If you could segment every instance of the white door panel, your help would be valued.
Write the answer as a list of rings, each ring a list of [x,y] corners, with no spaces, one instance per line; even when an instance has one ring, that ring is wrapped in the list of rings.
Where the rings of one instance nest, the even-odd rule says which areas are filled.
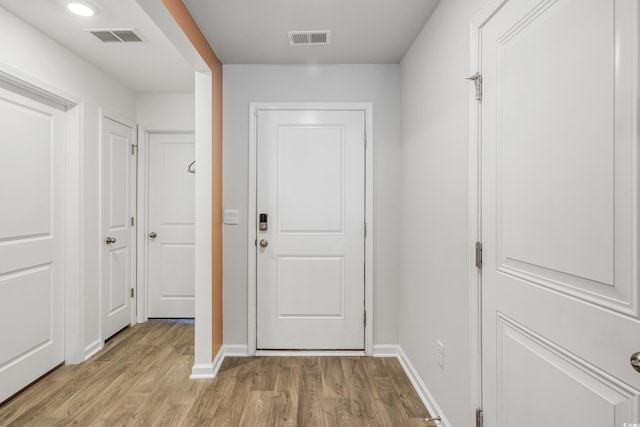
[[[258,214],[267,213],[269,229],[257,231],[258,241],[268,241],[268,247],[257,247],[257,331],[257,349],[364,349],[364,113],[360,111],[262,111],[258,121]]]
[[[134,215],[133,195],[134,181],[133,174],[135,158],[132,154],[133,128],[105,117],[103,121],[103,169],[102,173],[103,187],[103,265],[103,290],[102,294],[103,326],[103,340],[108,338],[131,323],[133,318],[131,289],[133,288],[134,250],[133,228],[130,220]],[[107,243],[107,239],[115,239],[115,242]]]
[[[493,426],[613,426],[640,422],[640,375],[628,364],[631,354],[640,350],[638,312],[638,196],[637,169],[638,23],[638,2],[589,0],[509,0],[482,28],[483,115],[482,119],[483,353],[483,401],[486,425]]]
[[[195,155],[194,134],[151,134],[149,140],[149,150],[148,231],[156,233],[156,238],[148,237],[148,288],[149,294],[148,317],[177,318],[194,318],[195,302],[195,189],[194,174],[188,173],[188,167],[193,161]]]
[[[64,176],[65,148],[65,114],[61,111],[1,88],[0,91],[0,343],[0,402],[64,361],[63,309],[64,281],[64,225],[65,187]]]

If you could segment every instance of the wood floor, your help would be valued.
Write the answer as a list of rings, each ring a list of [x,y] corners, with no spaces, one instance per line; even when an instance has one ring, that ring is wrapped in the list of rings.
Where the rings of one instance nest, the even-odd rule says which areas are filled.
[[[331,427],[338,426],[435,426],[425,421],[428,414],[396,359],[360,357],[278,357],[226,358],[216,379],[188,380],[193,362],[193,324],[177,321],[152,320],[145,323],[128,328],[110,340],[101,352],[83,364],[60,367],[0,407],[0,426],[117,426],[121,425],[150,426],[226,426],[230,427],[317,426]]]

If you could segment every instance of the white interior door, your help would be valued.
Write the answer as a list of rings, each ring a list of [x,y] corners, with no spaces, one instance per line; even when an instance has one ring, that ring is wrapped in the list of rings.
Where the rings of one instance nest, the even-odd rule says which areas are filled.
[[[64,361],[64,334],[63,313],[64,277],[65,135],[65,113],[61,111],[4,89],[0,89],[0,402]]]
[[[568,426],[615,427],[640,423],[640,374],[630,366],[630,356],[640,350],[638,250],[638,2],[622,0],[509,0],[482,28],[482,69],[484,89],[482,104],[482,226],[484,265],[482,269],[483,325],[483,399],[486,426]]]
[[[194,318],[195,302],[195,175],[188,172],[188,166],[194,161],[195,151],[194,134],[151,134],[149,138],[148,231],[148,316],[166,318]]]
[[[133,318],[132,303],[132,282],[134,263],[133,232],[132,219],[134,215],[133,192],[134,185],[133,170],[136,157],[132,148],[133,142],[133,128],[108,118],[103,117],[102,152],[102,219],[103,229],[102,238],[103,256],[102,269],[103,281],[102,285],[103,339],[106,339],[130,324]]]
[[[262,213],[267,215],[267,229],[262,231],[257,223],[257,349],[364,349],[364,228],[365,184],[364,111],[260,111],[258,123],[257,201],[258,219]]]

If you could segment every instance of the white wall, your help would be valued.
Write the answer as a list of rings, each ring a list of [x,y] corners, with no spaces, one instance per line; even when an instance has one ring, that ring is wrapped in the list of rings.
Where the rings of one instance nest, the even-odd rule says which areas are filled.
[[[225,225],[223,249],[224,265],[224,344],[247,345],[247,244],[249,101],[366,101],[374,103],[374,230],[375,236],[374,259],[374,344],[396,344],[398,331],[397,316],[399,249],[399,202],[400,85],[399,65],[226,65],[223,70],[224,94],[223,200],[225,208],[236,208],[240,210],[240,225]]]
[[[399,343],[451,424],[455,426],[472,425],[475,408],[471,393],[472,389],[469,304],[469,274],[468,207],[469,81],[464,79],[470,74],[469,24],[487,0],[448,0],[441,3],[401,63],[402,106],[402,199],[400,207],[402,227],[401,235],[402,247],[402,289],[400,302]],[[438,339],[445,345],[445,369],[441,370],[436,362],[436,343]]]
[[[167,93],[165,94],[138,94],[136,97],[136,116],[139,125],[148,130],[191,130],[195,129],[195,94],[175,94]]]
[[[82,252],[84,256],[84,276],[82,280],[84,303],[83,311],[84,315],[84,347],[90,352],[100,340],[100,289],[99,264],[102,241],[99,225],[99,109],[103,108],[108,112],[135,121],[135,98],[132,92],[96,68],[17,18],[0,7],[0,65],[6,69],[11,69],[70,95],[83,104],[82,137],[83,174],[81,181],[84,200],[83,209],[83,224],[84,236]]]

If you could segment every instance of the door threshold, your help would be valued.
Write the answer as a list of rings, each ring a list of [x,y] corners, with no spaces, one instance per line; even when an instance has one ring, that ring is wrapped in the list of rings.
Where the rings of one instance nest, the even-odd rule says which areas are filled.
[[[321,356],[366,356],[365,351],[363,350],[256,350],[255,356]]]

